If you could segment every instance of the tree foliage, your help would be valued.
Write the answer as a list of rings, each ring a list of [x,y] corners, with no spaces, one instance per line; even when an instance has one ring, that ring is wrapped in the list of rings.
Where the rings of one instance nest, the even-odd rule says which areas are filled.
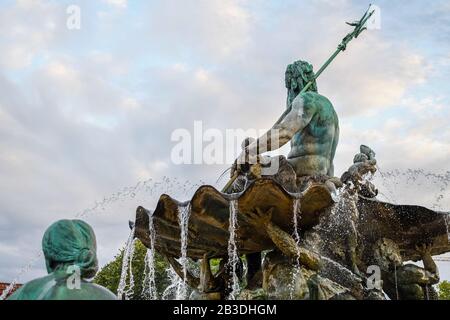
[[[450,300],[450,282],[448,281],[444,281],[438,284],[439,295],[439,299],[442,300]]]

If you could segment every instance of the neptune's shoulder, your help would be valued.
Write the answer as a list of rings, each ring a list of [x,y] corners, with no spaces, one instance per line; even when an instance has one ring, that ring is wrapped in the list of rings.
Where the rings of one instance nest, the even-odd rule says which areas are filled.
[[[316,92],[310,91],[298,95],[305,101],[306,104],[311,103],[329,104],[332,105],[329,99],[326,97]]]

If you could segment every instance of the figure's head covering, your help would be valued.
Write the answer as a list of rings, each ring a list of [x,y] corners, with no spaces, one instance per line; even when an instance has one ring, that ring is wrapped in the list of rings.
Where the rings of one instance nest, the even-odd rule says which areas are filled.
[[[56,270],[60,265],[75,265],[79,267],[82,278],[90,278],[94,277],[98,269],[98,263],[96,253],[96,238],[93,230],[86,222],[79,220],[59,220],[51,225],[46,231],[42,240],[42,247],[46,261],[47,271],[50,273]]]
[[[288,106],[290,106],[295,97],[299,94],[309,81],[313,80],[314,78],[313,66],[307,62],[300,60],[288,65],[285,74],[285,84],[288,91]],[[309,88],[308,91],[312,91],[317,92],[317,87],[315,79],[313,83]]]

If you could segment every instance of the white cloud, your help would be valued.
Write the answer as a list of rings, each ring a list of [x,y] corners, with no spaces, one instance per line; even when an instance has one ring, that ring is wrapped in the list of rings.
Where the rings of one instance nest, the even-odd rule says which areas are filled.
[[[57,28],[57,26],[65,26],[65,19],[67,17],[59,12],[64,12],[59,5],[41,1],[29,1],[22,0],[13,5],[3,8],[0,12],[0,66],[5,68],[18,69],[24,68],[30,66],[34,58],[39,54],[44,52],[50,45],[59,41],[62,36],[61,28]]]
[[[240,5],[239,1],[227,0],[188,0],[186,1],[163,1],[151,5],[145,10],[149,13],[145,18],[146,31],[144,37],[160,50],[166,50],[171,54],[180,54],[184,51],[188,52],[192,51],[208,55],[211,60],[227,58],[238,52],[242,47],[246,45],[249,39],[250,16],[246,10]]]
[[[389,43],[375,35],[365,34],[349,46],[348,50],[338,57],[338,61],[331,67],[319,82],[319,89],[329,95],[333,101],[337,101],[340,113],[344,116],[351,116],[368,113],[374,110],[386,108],[400,104],[407,90],[417,85],[424,83],[427,72],[429,68],[423,57],[415,53],[411,53],[409,48],[397,44]]]

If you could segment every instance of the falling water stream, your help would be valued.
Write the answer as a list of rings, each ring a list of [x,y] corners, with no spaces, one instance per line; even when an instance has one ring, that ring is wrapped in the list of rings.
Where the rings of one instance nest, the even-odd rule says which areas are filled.
[[[293,233],[294,239],[299,246],[300,243],[300,236],[298,231],[299,221],[299,216],[300,200],[299,198],[295,198],[293,202],[293,226],[294,228]]]
[[[396,295],[396,299],[399,300],[398,282],[397,275],[397,267],[394,263],[394,275],[395,285]]]
[[[228,297],[229,300],[235,300],[239,292],[240,288],[239,283],[239,279],[237,275],[237,267],[239,263],[239,259],[236,242],[237,217],[238,209],[238,203],[237,199],[232,199],[234,200],[230,200],[229,209],[229,230],[228,253],[228,264],[232,273],[231,283],[230,287],[231,291]]]
[[[447,213],[444,218],[446,226],[446,230],[448,239],[449,244],[450,242],[450,233],[449,229],[450,219],[450,213]]]
[[[181,279],[174,269],[171,266],[166,269],[167,276],[169,281],[169,284],[165,289],[162,295],[162,299],[165,300],[177,299],[177,296],[178,288],[183,285],[183,279]]]
[[[292,271],[292,277],[289,290],[291,299],[294,299],[296,284],[300,271],[300,235],[298,230],[299,228],[299,214],[300,202],[300,198],[295,198],[293,202],[292,211],[293,219],[292,217],[293,229],[293,237],[297,245],[297,252],[296,263]]]
[[[144,274],[144,279],[142,293],[145,297],[151,300],[155,300],[159,298],[158,297],[155,279],[155,245],[156,235],[154,226],[153,221],[153,211],[149,216],[149,230],[150,248],[147,250],[145,258]]]
[[[119,299],[129,300],[132,296],[134,287],[134,278],[132,270],[132,261],[134,253],[135,245],[135,228],[133,227],[131,231],[124,250],[123,253],[122,266],[120,279],[119,284],[117,291],[117,295]],[[127,287],[127,279],[129,279],[128,288]]]
[[[178,207],[178,216],[180,227],[181,255],[179,261],[182,267],[183,277],[183,281],[177,283],[176,298],[178,300],[183,300],[187,298],[187,294],[188,290],[186,281],[187,277],[187,266],[188,262],[187,258],[188,236],[188,230],[189,220],[191,209],[190,203],[186,203],[188,204],[183,204]]]

